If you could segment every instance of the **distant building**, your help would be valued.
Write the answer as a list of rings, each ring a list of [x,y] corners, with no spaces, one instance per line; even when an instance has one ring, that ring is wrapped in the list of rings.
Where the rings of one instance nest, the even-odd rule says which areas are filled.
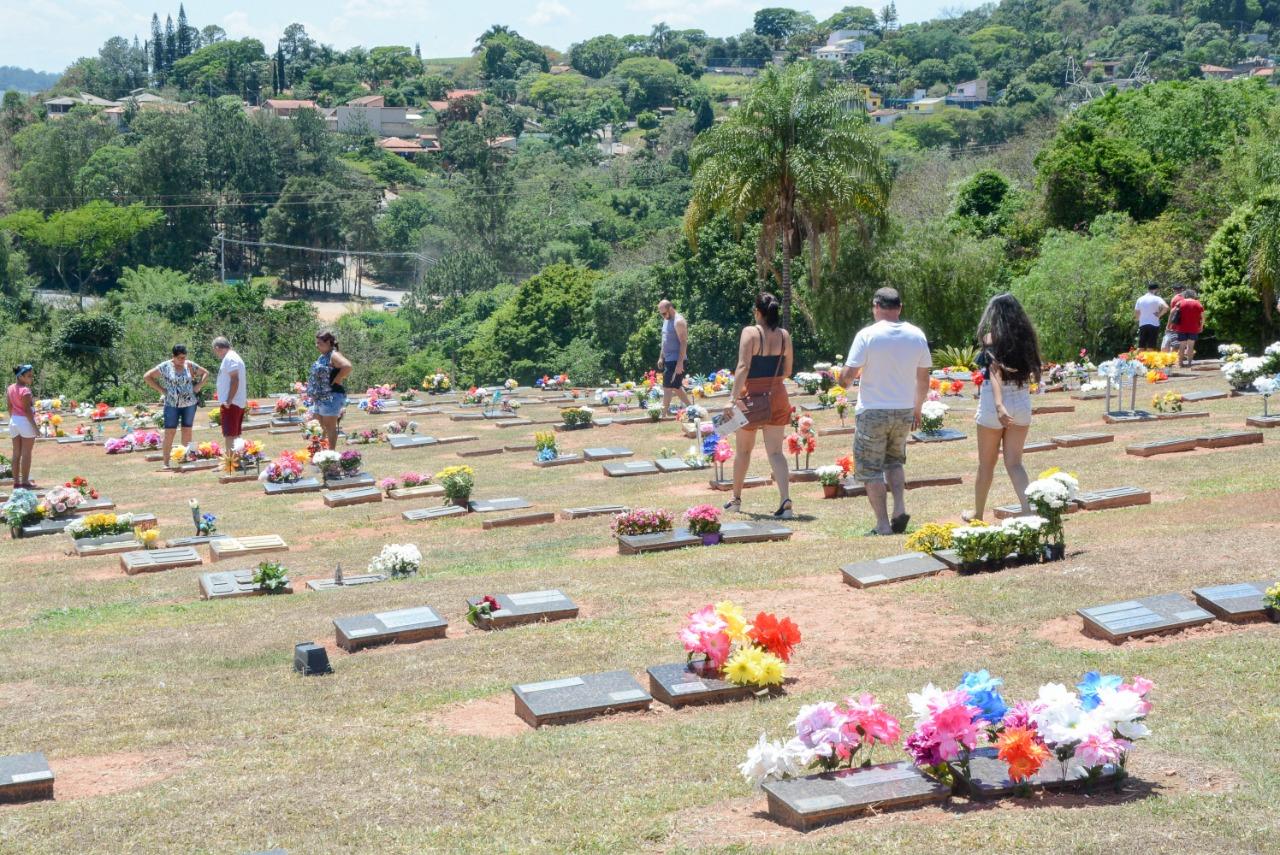
[[[1235,75],[1234,69],[1208,64],[1200,64],[1200,71],[1203,78],[1210,79],[1227,80]]]
[[[554,75],[564,74],[572,70],[572,66],[565,64],[550,65],[549,72]]]
[[[894,109],[876,109],[869,113],[872,122],[879,126],[890,126],[895,122],[903,115],[903,111]]]
[[[865,51],[865,43],[860,39],[849,38],[835,43],[831,43],[812,49],[812,55],[816,58],[842,62]]]
[[[408,106],[386,106],[384,97],[379,95],[370,95],[354,99],[347,104],[337,107],[335,115],[335,129],[341,133],[355,133],[366,132],[382,137],[414,137],[418,129],[408,120]]]
[[[306,109],[317,110],[315,102],[310,100],[278,99],[268,99],[262,105],[263,109],[271,113],[278,118],[291,118],[300,110]]]
[[[489,147],[495,149],[499,148],[510,151],[515,151],[518,147],[518,139],[513,136],[505,135],[491,139],[488,143]]]
[[[908,112],[914,115],[930,115],[941,109],[945,104],[945,99],[941,97],[934,97],[932,98],[924,98],[913,101],[908,106]]]
[[[479,89],[455,89],[446,91],[446,100],[451,101],[466,97],[479,97],[483,94],[483,90]]]
[[[1089,59],[1084,62],[1083,67],[1084,72],[1088,75],[1095,69],[1099,69],[1105,79],[1111,79],[1115,77],[1123,61],[1118,59],[1107,59],[1103,60]]]
[[[76,106],[85,106],[111,108],[123,106],[120,102],[104,99],[86,92],[80,92],[76,95],[63,96],[43,101],[48,116],[52,118],[62,116],[68,113]]]
[[[957,84],[955,88],[949,97],[957,99],[971,99],[980,101],[984,101],[988,100],[988,82],[984,79],[977,79]]]

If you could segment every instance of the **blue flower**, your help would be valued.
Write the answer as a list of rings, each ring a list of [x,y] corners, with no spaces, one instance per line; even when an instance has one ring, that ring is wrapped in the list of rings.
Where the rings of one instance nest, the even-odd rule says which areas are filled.
[[[547,447],[540,450],[538,454],[538,461],[548,461],[555,460],[557,456],[557,452],[555,448],[551,448]]]
[[[987,669],[974,672],[966,672],[956,691],[964,691],[969,697],[971,705],[978,707],[981,711],[975,720],[980,719],[995,724],[1002,720],[1007,710],[1007,705],[998,690],[1003,683],[1002,679],[990,675]]]
[[[1084,674],[1081,680],[1076,686],[1080,694],[1081,706],[1086,711],[1092,710],[1098,706],[1100,702],[1098,695],[1103,688],[1117,689],[1123,684],[1123,678],[1118,675],[1102,675],[1096,671],[1091,671]]]
[[[702,452],[706,455],[710,455],[714,453],[717,444],[720,438],[717,433],[713,432],[704,436],[702,446]]]

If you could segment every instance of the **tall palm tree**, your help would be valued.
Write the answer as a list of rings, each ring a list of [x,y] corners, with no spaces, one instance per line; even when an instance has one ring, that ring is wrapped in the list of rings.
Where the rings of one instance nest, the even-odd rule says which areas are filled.
[[[822,238],[826,237],[828,259],[837,256],[841,225],[866,226],[885,218],[891,181],[888,165],[870,134],[868,123],[853,92],[844,86],[823,83],[810,62],[765,70],[742,105],[723,123],[696,137],[690,153],[694,189],[683,221],[688,240],[695,245],[699,228],[718,212],[726,212],[737,225],[758,214],[763,214],[756,255],[761,274],[772,273],[781,288],[783,327],[790,329],[792,308],[791,264],[808,240],[811,255],[810,280],[816,286],[822,259]],[[780,273],[772,262],[780,242],[783,253]]]
[[[1278,286],[1280,286],[1280,186],[1264,191],[1255,199],[1244,238],[1244,249],[1247,261],[1247,275],[1249,282],[1262,300],[1264,315],[1270,325],[1273,319],[1273,308],[1276,303]]]

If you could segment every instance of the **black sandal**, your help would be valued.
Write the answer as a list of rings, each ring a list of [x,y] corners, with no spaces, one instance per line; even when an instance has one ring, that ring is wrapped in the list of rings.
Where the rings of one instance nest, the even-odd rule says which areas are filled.
[[[910,514],[904,513],[891,519],[890,525],[892,533],[897,534],[905,533],[910,520]]]
[[[773,515],[775,519],[788,520],[794,518],[792,500],[788,499],[782,503],[777,511]]]

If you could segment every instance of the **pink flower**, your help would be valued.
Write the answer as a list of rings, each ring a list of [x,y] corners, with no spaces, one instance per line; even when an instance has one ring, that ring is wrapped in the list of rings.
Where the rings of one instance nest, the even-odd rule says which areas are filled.
[[[699,425],[699,432],[704,435],[709,435],[714,431],[715,425],[710,422],[704,422]]]
[[[733,459],[734,452],[730,444],[727,440],[722,438],[717,443],[713,452],[713,458],[716,463],[723,463]]]
[[[1115,738],[1110,729],[1104,726],[1099,726],[1089,732],[1076,747],[1074,757],[1085,767],[1101,766],[1119,761],[1131,745],[1128,741]]]
[[[1138,694],[1145,697],[1154,687],[1154,683],[1148,679],[1140,676],[1135,676],[1132,685],[1132,690]]]
[[[907,750],[924,766],[957,759],[965,749],[971,750],[977,746],[981,709],[970,704],[967,692],[961,690],[941,691],[929,684],[920,694],[908,695],[913,709],[920,720],[907,743]]]
[[[899,721],[887,712],[883,704],[879,703],[873,695],[864,692],[857,700],[851,697],[845,700],[845,711],[846,721],[844,728],[846,735],[854,736],[869,745],[880,744],[894,744],[901,738],[901,729]]]
[[[842,732],[846,719],[834,702],[822,702],[802,707],[793,723],[798,740],[820,757],[829,757],[839,752],[845,740]]]
[[[686,650],[692,653],[702,653],[717,668],[721,667],[729,655],[730,641],[727,632],[727,623],[717,615],[714,604],[709,604],[687,616],[688,623],[680,632],[680,638]]]
[[[812,417],[804,416],[798,420],[797,427],[800,434],[804,435],[809,433],[812,431],[814,423]]]
[[[937,390],[930,390],[927,395],[927,401],[940,401],[941,396]]]

